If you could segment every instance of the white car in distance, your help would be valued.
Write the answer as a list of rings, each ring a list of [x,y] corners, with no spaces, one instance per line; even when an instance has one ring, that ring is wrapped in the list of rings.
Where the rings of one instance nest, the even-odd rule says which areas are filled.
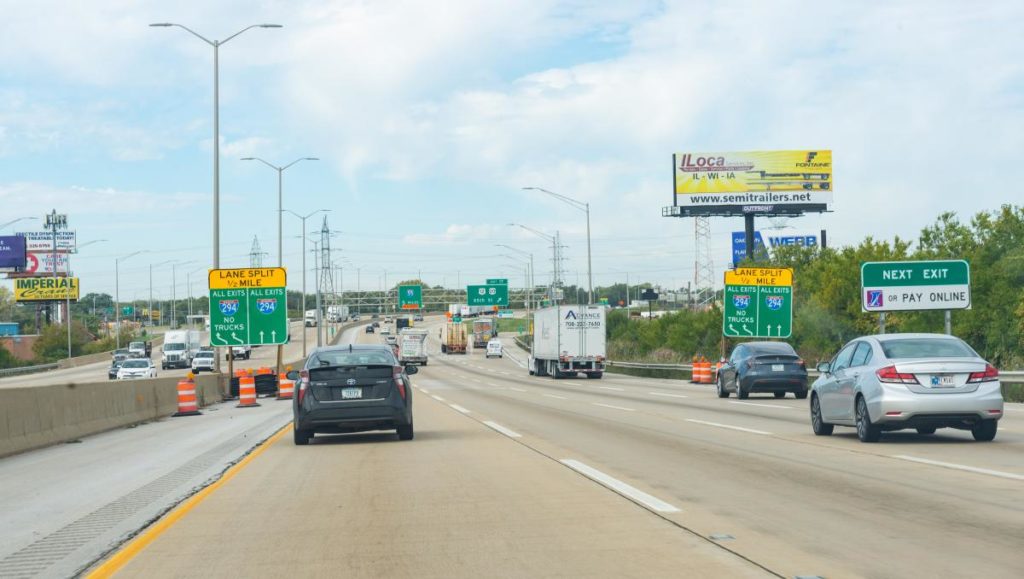
[[[192,360],[191,368],[193,373],[196,374],[204,370],[209,372],[213,372],[215,361],[215,352],[212,350],[200,350]]]
[[[120,380],[129,379],[152,378],[157,378],[157,371],[151,359],[147,358],[137,358],[135,359],[126,359],[118,371],[116,378]]]

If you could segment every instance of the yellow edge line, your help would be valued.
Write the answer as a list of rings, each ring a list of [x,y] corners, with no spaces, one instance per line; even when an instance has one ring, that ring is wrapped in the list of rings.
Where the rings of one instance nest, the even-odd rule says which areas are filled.
[[[216,481],[189,498],[128,543],[103,563],[88,574],[85,579],[97,579],[111,577],[183,517],[211,494],[231,479],[253,460],[287,433],[291,425],[282,428],[265,441],[256,447],[240,461],[231,467]]]

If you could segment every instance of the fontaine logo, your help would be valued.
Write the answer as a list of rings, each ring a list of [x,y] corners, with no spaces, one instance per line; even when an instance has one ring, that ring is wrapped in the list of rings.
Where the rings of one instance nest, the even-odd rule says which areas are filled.
[[[222,314],[226,316],[230,316],[234,315],[238,312],[239,308],[239,300],[219,300],[219,309]]]
[[[765,301],[767,307],[771,310],[780,310],[783,304],[783,296],[766,296]]]
[[[277,303],[277,299],[273,298],[268,298],[264,299],[257,299],[257,308],[261,314],[269,314],[273,313],[276,309]]]
[[[734,306],[738,309],[745,309],[749,307],[751,298],[750,295],[733,295],[733,302]]]

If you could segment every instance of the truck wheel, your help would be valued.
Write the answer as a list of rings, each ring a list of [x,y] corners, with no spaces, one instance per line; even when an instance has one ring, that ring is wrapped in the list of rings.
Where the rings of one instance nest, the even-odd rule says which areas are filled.
[[[603,375],[603,372],[594,372],[592,373],[587,373],[586,375],[588,379],[601,379]]]

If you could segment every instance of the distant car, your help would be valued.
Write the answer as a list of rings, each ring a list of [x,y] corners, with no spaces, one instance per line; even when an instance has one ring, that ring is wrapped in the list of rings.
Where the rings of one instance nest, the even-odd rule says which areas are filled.
[[[408,376],[416,373],[418,369],[414,366],[404,368],[400,366],[390,347],[382,345],[354,344],[346,346],[332,346],[313,349],[300,372],[289,372],[288,377],[297,381],[293,401],[293,432],[295,445],[306,445],[317,433],[344,433],[395,429],[400,440],[410,440],[414,437],[411,383]]]
[[[118,379],[118,371],[126,359],[122,358],[120,359],[115,359],[112,363],[108,370],[108,380]]]
[[[727,398],[731,392],[735,392],[740,399],[745,399],[753,392],[770,392],[777,398],[784,398],[787,392],[792,392],[798,400],[806,398],[808,393],[806,364],[789,344],[782,342],[745,342],[737,345],[718,373],[716,384],[717,395],[721,398]]]
[[[490,359],[493,355],[501,359],[503,356],[503,348],[502,344],[500,340],[496,338],[493,338],[487,342],[485,357]]]
[[[157,371],[151,359],[145,358],[134,358],[125,360],[122,364],[117,373],[117,379],[121,380],[126,379],[153,378],[157,378]]]
[[[969,429],[976,441],[990,441],[995,438],[999,421],[1003,414],[1003,400],[998,370],[981,357],[967,344],[958,338],[941,334],[885,334],[860,337],[848,343],[830,361],[817,365],[821,376],[813,383],[810,406],[812,430],[818,435],[831,435],[835,425],[855,427],[861,442],[877,442],[883,432],[911,428],[923,435],[933,434],[939,428]]]
[[[247,345],[240,345],[231,347],[230,354],[226,354],[225,359],[227,360],[231,355],[235,360],[243,359],[247,360],[250,359],[252,351],[252,347]]]
[[[200,350],[193,359],[191,364],[192,372],[197,374],[204,370],[212,372],[215,364],[215,352],[212,350]]]
[[[381,327],[381,334],[384,335],[388,335],[392,332],[389,326],[385,325],[386,326]]]
[[[387,334],[384,338],[386,344],[391,345],[396,345],[397,343],[397,336],[391,334]]]
[[[126,359],[130,355],[129,348],[121,348],[113,351],[112,353],[112,357],[115,358],[120,355],[124,356]]]
[[[384,321],[386,323],[391,323],[392,321],[392,317],[390,316],[385,316]]]
[[[360,317],[358,314],[354,314],[351,316],[351,320],[354,321],[360,321]]]
[[[379,328],[380,326],[380,322],[378,321],[374,321],[371,325],[375,328]]]
[[[418,313],[413,315],[413,321],[419,322],[423,321],[423,315]]]
[[[371,333],[371,334],[375,332],[374,327],[374,325],[370,324],[371,325],[367,325],[365,329],[365,333]]]
[[[371,319],[375,319],[373,320],[379,319],[380,315],[375,313],[371,315]]]

